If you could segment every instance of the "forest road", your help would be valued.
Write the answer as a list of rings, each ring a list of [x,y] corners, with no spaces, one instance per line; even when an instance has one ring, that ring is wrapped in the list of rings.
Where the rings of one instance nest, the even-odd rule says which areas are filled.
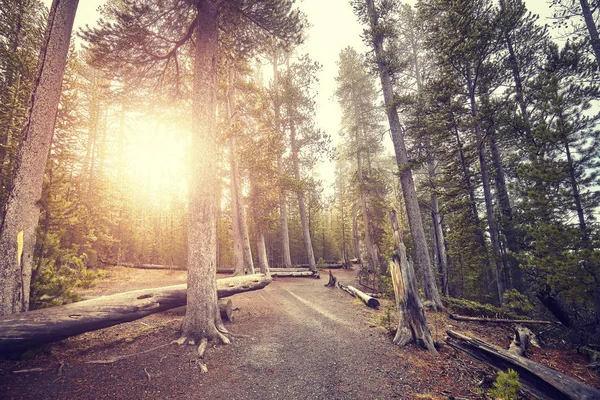
[[[390,338],[378,323],[381,313],[368,308],[338,288],[323,287],[327,279],[299,278],[275,278],[271,284],[262,290],[233,296],[233,321],[226,325],[234,337],[232,345],[210,347],[204,358],[210,372],[201,374],[194,347],[167,344],[178,337],[178,328],[185,312],[184,308],[152,315],[141,320],[77,336],[49,346],[32,360],[9,366],[0,363],[0,398],[31,399],[252,399],[368,399],[415,398],[415,393],[428,393],[437,377],[420,376],[413,360],[428,363],[429,354],[412,346],[408,352],[393,345]],[[334,274],[344,283],[353,283],[357,272],[336,270]],[[442,398],[440,392],[444,386],[442,381],[435,383],[437,393],[418,398]],[[43,370],[17,374],[9,372],[9,370],[39,368]],[[127,356],[114,362],[94,363],[89,361],[110,361],[118,356]]]

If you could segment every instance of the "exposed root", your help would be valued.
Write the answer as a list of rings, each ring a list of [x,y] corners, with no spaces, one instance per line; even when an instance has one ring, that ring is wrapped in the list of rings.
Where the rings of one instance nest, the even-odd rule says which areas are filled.
[[[151,376],[146,367],[145,366],[144,371],[147,377],[148,381],[151,381]]]
[[[204,358],[203,357],[207,348],[208,342],[209,341],[205,338],[204,337],[201,341],[200,345],[198,347],[198,354],[200,358]]]
[[[217,333],[222,344],[227,345],[231,344],[231,340],[224,334],[217,330]]]
[[[94,360],[86,362],[86,363],[91,364],[110,364],[124,359],[142,354],[145,354],[156,350],[165,347],[169,345],[170,344],[164,344],[144,351],[127,355],[120,356],[116,356],[108,359],[100,360]],[[176,342],[175,340],[171,343]]]
[[[186,336],[181,336],[179,339],[175,340],[172,341],[171,344],[183,345],[187,343],[188,339]]]

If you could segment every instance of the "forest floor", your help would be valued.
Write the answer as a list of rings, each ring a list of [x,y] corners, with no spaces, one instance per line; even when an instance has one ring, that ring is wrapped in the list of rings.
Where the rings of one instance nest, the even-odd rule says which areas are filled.
[[[143,319],[84,334],[45,346],[26,360],[0,362],[0,398],[5,399],[364,399],[466,399],[482,399],[494,380],[494,372],[444,345],[437,359],[414,344],[400,348],[392,344],[390,334],[380,323],[389,303],[384,301],[379,310],[372,310],[339,289],[323,287],[327,279],[299,278],[276,278],[263,290],[233,295],[233,321],[225,325],[233,335],[232,345],[209,348],[205,357],[209,372],[201,374],[195,347],[170,345],[171,341],[178,338],[178,330],[185,313],[184,307],[149,316]],[[184,271],[139,270],[115,267],[95,287],[84,292],[85,296],[105,295],[129,290],[183,283],[187,279]],[[531,350],[530,358],[600,388],[600,375],[585,368],[588,362],[575,352],[550,346]],[[458,330],[507,348],[511,334],[510,327],[451,321],[439,313],[427,313],[434,339],[443,342],[446,329]],[[356,271],[335,270],[334,274],[344,283],[356,282]]]

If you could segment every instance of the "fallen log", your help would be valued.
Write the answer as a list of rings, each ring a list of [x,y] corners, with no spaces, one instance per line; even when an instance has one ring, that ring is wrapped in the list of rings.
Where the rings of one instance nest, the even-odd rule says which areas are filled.
[[[535,347],[540,347],[538,343],[535,335],[532,331],[525,327],[519,325],[515,327],[514,337],[509,345],[509,349],[507,351],[512,354],[517,356],[526,357],[527,351],[530,344]]]
[[[47,343],[64,339],[71,336],[139,319],[151,314],[186,305],[187,284],[181,284],[172,286],[139,290],[99,297],[66,305],[13,314],[0,318],[0,354],[17,355],[28,348]],[[217,292],[220,299],[239,293],[261,289],[271,282],[270,278],[262,274],[250,275],[217,279]]]
[[[233,310],[232,303],[231,299],[219,299],[218,301],[218,305],[221,317],[223,321],[227,321],[228,322],[232,320],[232,312]]]
[[[310,272],[309,268],[270,268],[270,271],[271,273],[276,272],[305,272],[309,271]]]
[[[474,317],[462,316],[453,314],[449,314],[449,318],[454,320],[461,321],[475,322],[496,323],[510,323],[529,324],[556,325],[556,323],[551,321],[543,320],[529,320],[507,319],[498,319],[492,318]]]
[[[369,296],[355,287],[348,285],[344,285],[338,281],[338,287],[355,297],[361,300],[366,306],[373,308],[377,308],[380,306],[380,302],[374,298]]]
[[[288,272],[273,272],[271,269],[271,276],[274,277],[311,277],[318,278],[320,277],[318,273],[312,271]]]
[[[136,265],[129,265],[125,267],[138,269],[157,270],[186,270],[186,268],[178,266],[172,265],[167,265],[147,264],[140,264]]]
[[[472,338],[457,332],[449,330],[447,342],[453,348],[464,352],[473,358],[498,370],[504,370],[513,369],[519,374],[519,378],[522,388],[537,398],[550,400],[555,399],[589,400],[600,398],[600,390],[588,386],[566,375],[525,358],[514,355],[505,350],[476,338]]]
[[[338,269],[343,267],[345,265],[342,263],[329,263],[322,265],[323,268],[330,269]],[[297,267],[300,268],[309,268],[309,264],[299,264],[295,266]]]

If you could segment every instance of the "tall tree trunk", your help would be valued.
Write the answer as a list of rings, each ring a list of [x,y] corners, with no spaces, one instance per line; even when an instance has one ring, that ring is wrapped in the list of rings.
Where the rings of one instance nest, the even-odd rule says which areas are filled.
[[[265,274],[269,274],[269,263],[266,249],[264,231],[264,224],[260,207],[258,202],[259,192],[256,182],[251,177],[250,180],[251,189],[252,207],[253,215],[256,228],[256,247],[258,262],[258,266],[261,273]]]
[[[364,186],[362,159],[360,150],[356,153],[357,163],[357,173],[359,188],[359,194],[363,219],[364,237],[365,245],[369,259],[369,268],[373,271],[378,271],[380,266],[378,250],[372,239],[371,232],[371,226],[367,204],[366,195],[366,190]],[[359,144],[358,132],[357,132],[356,139]],[[381,268],[388,270],[386,266],[382,265]],[[384,274],[386,271],[382,271]]]
[[[485,151],[485,139],[479,118],[475,95],[475,85],[472,78],[470,69],[466,76],[469,95],[471,116],[473,117],[475,133],[479,141],[478,147],[478,151],[480,167],[485,204],[491,243],[493,272],[496,283],[498,298],[500,304],[504,304],[504,299],[503,295],[506,290],[503,268],[498,227],[494,211],[490,181]]]
[[[594,20],[594,16],[592,14],[588,0],[580,0],[580,3],[583,15],[590,37],[590,43],[592,47],[598,65],[600,66],[600,38],[598,32],[597,27]]]
[[[355,259],[360,261],[361,258],[360,253],[360,246],[358,228],[357,211],[357,207],[356,202],[353,202],[352,209],[352,235],[353,253]]]
[[[283,265],[286,268],[291,268],[292,264],[290,251],[289,234],[285,188],[281,178],[280,180],[279,187],[279,202],[281,238]],[[273,63],[273,81],[274,103],[274,122],[276,133],[281,136],[282,143],[284,142],[283,133],[281,129],[281,108],[279,88],[278,53],[277,47],[275,45],[272,63]],[[281,152],[278,156],[277,165],[280,178],[284,176],[283,156]]]
[[[312,243],[310,232],[309,222],[305,202],[303,189],[299,188],[297,191],[297,195],[301,225],[306,253],[308,259],[309,269],[316,272],[316,265]],[[290,117],[289,126],[290,124],[290,139],[292,151],[291,155],[295,178],[297,182],[301,181],[298,156],[299,150],[296,138],[295,124],[292,117]],[[291,104],[290,109],[288,112],[291,112]]]
[[[434,247],[439,269],[441,285],[444,296],[448,296],[448,267],[447,256],[444,241],[444,237],[438,199],[435,193],[436,188],[435,183],[435,168],[433,160],[428,160],[428,171],[431,184],[432,193],[430,197],[431,212],[432,218],[433,236],[434,240],[432,246]]]
[[[191,147],[191,168],[188,234],[188,293],[186,313],[182,327],[181,343],[189,342],[200,343],[199,350],[205,348],[206,340],[219,339],[224,342],[230,341],[219,331],[225,331],[220,316],[217,303],[216,268],[216,222],[215,217],[216,161],[216,111],[217,77],[218,23],[217,3],[206,0],[197,4],[197,22],[195,34],[195,50],[192,107],[192,115],[193,131]]]
[[[44,41],[39,59],[39,68],[30,102],[28,121],[22,132],[23,141],[17,157],[14,178],[7,205],[6,215],[0,230],[0,314],[5,315],[12,313],[26,311],[29,307],[30,284],[33,264],[33,255],[36,237],[35,232],[40,215],[38,202],[41,196],[44,174],[51,144],[72,28],[79,0],[54,0],[50,10]]]
[[[231,193],[232,215],[233,239],[234,245],[235,275],[242,275],[246,273],[254,274],[254,265],[251,252],[246,216],[245,207],[242,193],[237,151],[237,133],[234,128],[235,108],[235,71],[233,65],[229,65],[228,82],[227,108],[229,123],[231,130]]]
[[[506,239],[506,246],[509,250],[505,255],[505,263],[511,278],[511,287],[523,292],[522,272],[515,256],[519,253],[519,246],[515,229],[511,204],[508,194],[503,166],[494,131],[489,134],[489,143],[495,174],[495,184],[498,203],[501,212],[500,229],[503,233]]]
[[[379,28],[379,23],[373,0],[366,0],[370,21],[371,28],[374,32],[373,43],[375,54],[378,60],[378,67],[391,134],[396,156],[409,224],[414,244],[416,261],[422,272],[424,279],[424,292],[426,300],[432,301],[434,309],[443,309],[443,307],[431,265],[427,243],[424,231],[412,173],[404,140],[404,130],[400,123],[394,98],[392,82],[389,69],[385,62],[385,56],[383,46],[383,38]]]

